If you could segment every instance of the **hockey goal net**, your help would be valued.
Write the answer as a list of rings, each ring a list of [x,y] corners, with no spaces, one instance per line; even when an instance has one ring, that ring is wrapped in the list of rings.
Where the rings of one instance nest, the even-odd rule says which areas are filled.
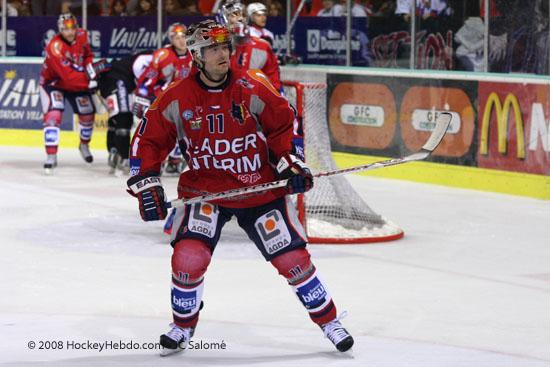
[[[298,195],[296,204],[298,209],[299,217],[306,229],[310,243],[368,243],[394,240],[403,237],[403,230],[382,216],[373,211],[353,188],[344,176],[317,177],[313,189],[304,195]],[[326,110],[327,103],[326,84],[322,83],[310,83],[290,81],[283,81],[286,96],[296,109],[299,117],[303,122],[305,139],[304,143],[306,162],[314,173],[338,168],[332,157]]]

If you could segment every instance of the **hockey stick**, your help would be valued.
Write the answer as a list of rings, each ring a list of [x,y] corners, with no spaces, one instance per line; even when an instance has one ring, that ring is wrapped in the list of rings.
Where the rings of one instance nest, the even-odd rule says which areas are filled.
[[[418,152],[400,158],[396,158],[348,168],[316,173],[313,177],[326,177],[387,167],[413,161],[425,160],[437,147],[441,142],[451,122],[452,116],[449,112],[443,112],[437,118],[435,127],[427,141]],[[223,199],[285,187],[287,184],[287,179],[267,183],[225,191],[217,193],[203,195],[188,199],[176,199],[166,203],[166,208],[176,208],[199,202],[204,202]]]

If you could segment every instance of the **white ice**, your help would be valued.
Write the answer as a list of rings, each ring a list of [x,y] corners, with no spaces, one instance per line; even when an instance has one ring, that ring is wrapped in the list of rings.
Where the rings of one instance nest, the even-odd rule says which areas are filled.
[[[161,359],[156,350],[75,350],[77,343],[97,342],[156,343],[160,334],[167,331],[171,317],[169,295],[171,249],[159,223],[143,223],[139,218],[136,200],[125,193],[125,179],[107,175],[106,153],[96,151],[96,163],[88,168],[75,150],[62,149],[54,177],[42,174],[43,149],[0,147],[0,364],[8,366],[74,366],[239,366],[500,367],[550,367],[550,202],[526,198],[366,177],[349,177],[353,185],[374,209],[402,226],[407,234],[403,240],[378,245],[310,246],[314,261],[327,283],[340,311],[349,311],[343,322],[355,338],[353,353],[338,353],[309,318],[283,279],[263,259],[234,223],[227,226],[206,277],[205,304],[195,338],[196,343],[225,343],[226,349],[200,349]],[[62,341],[63,350],[37,349],[46,341]],[[171,199],[175,196],[176,178],[163,180]],[[67,350],[67,342],[73,342],[73,349]],[[36,349],[27,347],[32,340]]]

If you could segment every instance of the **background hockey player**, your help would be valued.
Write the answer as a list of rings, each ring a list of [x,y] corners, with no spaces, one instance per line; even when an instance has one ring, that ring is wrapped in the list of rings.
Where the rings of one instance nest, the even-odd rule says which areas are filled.
[[[243,10],[244,6],[239,2],[228,1],[221,8],[222,17],[229,30],[233,35],[233,45],[234,49],[231,58],[231,65],[232,69],[248,70],[249,69],[260,69],[270,80],[277,90],[281,91],[280,73],[278,61],[276,56],[268,42],[264,40],[250,35],[249,28],[244,22]]]
[[[176,215],[172,237],[172,306],[174,322],[170,331],[160,337],[166,353],[175,352],[188,343],[197,325],[204,286],[204,276],[224,225],[234,216],[261,253],[287,281],[313,320],[340,351],[348,350],[353,344],[353,339],[342,326],[337,316],[336,309],[325,283],[321,280],[306,248],[305,232],[287,195],[305,192],[313,186],[312,174],[303,161],[302,150],[294,144],[300,140],[295,131],[296,118],[287,100],[281,96],[260,70],[231,70],[229,60],[231,43],[228,29],[208,19],[190,27],[187,32],[187,41],[198,70],[189,78],[172,84],[150,107],[133,137],[131,152],[131,168],[135,175],[128,180],[129,192],[138,199],[141,217],[147,222],[166,218],[165,195],[159,176],[162,158],[171,148],[175,138],[179,141],[190,169],[181,174],[178,185],[178,197],[190,198],[205,192],[218,192],[272,181],[281,178],[288,178],[287,187],[247,196],[206,203],[188,205]]]
[[[139,79],[134,101],[134,113],[141,119],[143,112],[162,90],[163,90],[173,81],[184,79],[190,74],[192,65],[192,58],[186,46],[185,37],[186,26],[180,23],[174,23],[169,28],[168,33],[171,44],[159,49],[154,52],[152,62]],[[182,171],[184,167],[182,156],[177,143],[168,156],[165,172],[171,174],[178,173]]]
[[[45,49],[45,58],[40,77],[40,94],[44,117],[44,135],[47,158],[44,167],[48,174],[57,164],[57,155],[59,140],[59,133],[66,99],[70,103],[74,111],[78,116],[80,131],[80,141],[79,150],[84,160],[88,163],[92,163],[93,157],[89,148],[89,143],[92,137],[95,110],[90,91],[97,87],[97,76],[108,69],[107,61],[103,60],[93,63],[93,55],[90,48],[86,31],[78,27],[76,18],[69,13],[59,15],[58,22],[59,33],[50,40]]]
[[[268,11],[267,7],[263,4],[259,2],[255,2],[249,4],[246,9],[250,35],[256,37],[266,40],[272,47],[274,42],[274,37],[273,33],[266,28]]]
[[[143,73],[150,63],[152,58],[152,52],[144,52],[117,60],[111,61],[111,69],[107,72],[102,74],[98,80],[99,88],[102,97],[106,103],[109,116],[108,122],[107,141],[107,148],[109,152],[109,156],[108,163],[111,168],[111,173],[119,172],[124,174],[129,173],[129,154],[130,134],[133,123],[133,116],[131,108],[131,100],[130,96],[134,91],[136,87],[136,81]]]

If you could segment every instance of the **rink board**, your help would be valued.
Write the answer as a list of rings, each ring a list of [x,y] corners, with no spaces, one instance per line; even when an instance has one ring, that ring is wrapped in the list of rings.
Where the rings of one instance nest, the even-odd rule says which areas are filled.
[[[293,79],[299,74],[304,80],[327,81],[327,71],[334,74],[330,78],[329,93],[343,85],[350,90],[367,86],[367,90],[381,85],[390,92],[389,97],[395,98],[395,107],[382,106],[385,110],[377,115],[350,115],[350,108],[371,107],[368,100],[346,102],[345,96],[335,103],[327,97],[328,120],[336,161],[342,167],[404,155],[419,148],[429,131],[416,131],[415,126],[424,124],[416,116],[430,115],[430,111],[438,112],[439,104],[454,106],[463,103],[456,113],[461,122],[456,131],[449,132],[441,145],[427,161],[366,173],[382,177],[504,193],[550,200],[550,133],[549,80],[532,77],[519,78],[513,77],[505,83],[497,76],[490,74],[479,75],[429,72],[389,71],[354,68],[325,68],[321,71],[313,67],[287,68],[282,69],[284,79]],[[0,68],[4,78],[0,83],[0,145],[42,146],[42,112],[38,96],[38,76],[42,59],[0,59]],[[78,147],[78,128],[72,111],[67,108],[61,128],[60,147]],[[106,114],[98,114],[91,149],[105,149]],[[415,100],[405,101],[413,88],[420,95],[427,95],[428,104],[416,111]],[[361,134],[370,138],[371,144],[379,144],[387,134],[390,138],[384,147],[369,146],[364,139],[358,142],[353,139]],[[360,126],[366,119],[385,129],[377,138],[377,126]],[[438,80],[442,78],[448,79],[439,89],[425,80]],[[429,99],[440,90],[445,91],[450,97]],[[355,124],[342,124],[338,119],[342,116],[355,120]],[[527,157],[514,156],[519,143]],[[346,105],[348,115],[330,110]],[[342,138],[334,134],[342,129],[349,129],[349,133]],[[404,109],[403,105],[409,106],[407,112],[400,117],[398,107]],[[517,139],[518,126],[522,128],[525,138]],[[467,91],[456,97],[452,94],[462,89]],[[500,128],[505,119],[508,123],[507,129]],[[376,116],[387,116],[378,121]],[[536,127],[532,122],[538,116]],[[483,99],[477,107],[477,99]]]
[[[379,177],[442,185],[452,187],[467,188],[550,200],[550,184],[548,176],[518,173],[462,166],[450,165],[425,162],[412,162],[406,164],[367,172],[359,174]],[[42,131],[38,131],[7,129],[0,129],[0,146],[17,146],[40,147],[43,143]],[[348,167],[378,161],[384,158],[378,157],[336,152],[332,154],[339,167]],[[79,138],[75,132],[62,131],[60,138],[60,148],[78,148]],[[106,135],[103,131],[94,134],[91,144],[92,149],[106,149]]]

